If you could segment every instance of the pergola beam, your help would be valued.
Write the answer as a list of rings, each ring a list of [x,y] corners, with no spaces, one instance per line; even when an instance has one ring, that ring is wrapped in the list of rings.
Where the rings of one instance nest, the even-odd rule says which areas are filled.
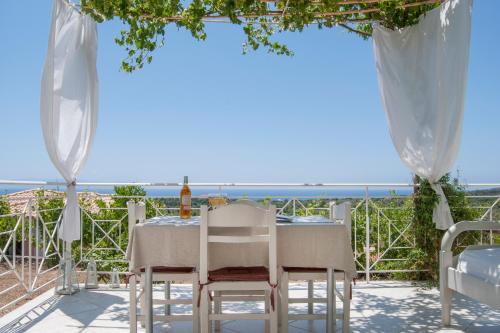
[[[350,15],[359,15],[379,12],[380,8],[366,8],[364,9],[343,10],[332,12],[318,13],[314,15],[318,20],[329,18]],[[253,19],[267,17],[267,18],[284,17],[292,16],[285,10],[270,10],[264,13],[247,14],[237,15],[236,17],[241,20]],[[419,0],[415,1],[409,1],[400,6],[403,8],[408,8],[438,3],[440,3],[444,0]],[[208,23],[233,23],[227,20],[231,19],[226,16],[218,15],[205,15],[202,20]],[[345,0],[337,2],[337,5],[342,6],[342,5],[369,4],[373,4],[388,1],[386,0]],[[170,17],[158,18],[160,20],[166,22],[171,22],[180,21],[184,18],[181,16],[174,16]],[[285,2],[282,0],[260,0],[264,2],[271,3]],[[355,18],[351,19],[347,18],[344,22],[359,22],[360,18]],[[142,17],[146,20],[150,20],[152,17]],[[261,22],[246,22],[244,23],[259,23]],[[320,0],[315,1],[320,4]]]
[[[285,17],[292,16],[286,11],[287,7],[283,10],[270,10],[264,13],[247,14],[237,15],[236,17],[241,20],[245,21],[246,24],[277,24],[280,22],[258,22],[252,21],[252,19],[261,18],[265,18]],[[350,15],[360,15],[378,12],[380,8],[366,8],[362,9],[343,10],[332,12],[318,13],[313,16],[319,20],[335,17]],[[383,2],[387,2],[390,0],[340,0],[335,4],[339,6],[356,5],[369,5]],[[202,17],[202,21],[208,23],[232,23],[229,17],[220,15],[207,15]],[[405,8],[409,8],[424,5],[439,3],[443,2],[445,0],[415,0],[413,1],[407,1],[400,7]],[[175,22],[183,20],[183,16],[159,17],[144,16],[140,17],[145,21],[150,20],[158,20],[164,22],[164,23]],[[354,17],[352,18],[346,18],[343,23],[366,21],[367,19]],[[260,0],[261,2],[278,4],[280,2],[286,3],[286,0]],[[69,1],[69,3],[76,9],[80,11],[79,6]],[[313,3],[321,4],[322,0],[312,0]]]
[[[384,0],[342,0],[335,3],[338,5],[345,5],[364,4],[370,4],[383,2]],[[259,0],[262,2],[271,3],[275,3],[284,2],[287,0]],[[313,0],[312,3],[322,3],[322,1],[320,0]]]

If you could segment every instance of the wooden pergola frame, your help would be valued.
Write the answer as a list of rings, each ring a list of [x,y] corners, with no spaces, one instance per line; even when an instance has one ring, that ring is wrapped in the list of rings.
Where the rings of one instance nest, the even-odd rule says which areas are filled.
[[[285,8],[282,10],[270,10],[263,14],[252,14],[238,15],[237,18],[246,21],[245,23],[265,23],[263,22],[247,21],[251,19],[266,17],[268,18],[281,17],[286,17],[290,15],[286,13],[288,1],[294,1],[292,0],[260,0],[261,2],[277,4],[278,3],[285,3]],[[365,9],[350,10],[331,12],[319,13],[314,17],[317,19],[323,19],[331,17],[366,14],[380,12],[380,8],[367,8]],[[447,0],[405,0],[405,3],[400,7],[404,8],[408,8],[445,2]],[[389,0],[341,0],[336,3],[340,6],[345,5],[367,5],[391,1]],[[209,23],[231,23],[228,16],[214,15],[208,15],[203,17],[203,21]],[[161,19],[166,22],[173,22],[183,20],[182,16],[172,16]],[[347,19],[346,22],[355,22],[366,21],[366,19]],[[320,4],[321,0],[314,0],[311,2]],[[268,22],[271,23],[278,23],[276,22]],[[145,19],[149,19],[147,16]]]
[[[252,19],[261,18],[269,18],[286,17],[290,15],[286,12],[287,8],[288,2],[294,0],[259,0],[262,2],[276,5],[279,3],[285,3],[285,8],[282,10],[270,10],[265,13],[238,15],[237,18],[244,21],[245,24],[278,24],[278,22],[260,22],[252,21]],[[379,12],[380,8],[367,8],[365,9],[350,10],[331,12],[319,13],[314,17],[319,20],[334,17],[350,15],[359,15]],[[340,0],[335,4],[341,6],[346,5],[368,5],[392,1],[390,0]],[[428,5],[443,2],[447,0],[404,0],[404,4],[400,7],[405,8],[409,8],[424,5]],[[207,15],[203,17],[202,21],[208,23],[226,23],[231,24],[230,18],[226,16],[216,15]],[[180,21],[184,18],[182,16],[163,17],[161,20],[166,23]],[[362,18],[347,18],[344,22],[365,22],[369,20]],[[79,6],[68,0],[67,2],[76,9],[81,12],[81,8]],[[322,4],[322,0],[312,0],[312,3]],[[151,20],[153,17],[144,16],[143,20]]]

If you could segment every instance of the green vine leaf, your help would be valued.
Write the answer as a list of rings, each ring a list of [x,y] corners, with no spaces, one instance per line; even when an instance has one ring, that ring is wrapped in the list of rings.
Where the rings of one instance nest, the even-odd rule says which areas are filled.
[[[221,22],[241,26],[247,40],[243,44],[243,53],[263,47],[270,53],[281,55],[292,56],[293,52],[286,45],[274,40],[272,36],[285,32],[300,32],[309,27],[326,28],[340,27],[365,39],[370,38],[375,22],[391,29],[397,29],[416,24],[422,15],[439,5],[440,0],[431,1],[415,0],[381,0],[377,2],[334,0],[193,0],[189,1],[171,0],[81,0],[81,11],[91,16],[99,23],[118,18],[126,27],[115,39],[115,43],[124,48],[127,56],[121,63],[122,71],[132,72],[153,61],[152,53],[165,44],[165,29],[169,25],[188,30],[194,39],[202,41],[207,38],[206,27],[207,22]]]

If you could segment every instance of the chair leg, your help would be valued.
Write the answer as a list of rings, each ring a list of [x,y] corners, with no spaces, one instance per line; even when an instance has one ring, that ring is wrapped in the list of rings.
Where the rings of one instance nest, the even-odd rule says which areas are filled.
[[[208,287],[204,287],[201,292],[200,314],[200,333],[209,333],[209,306]]]
[[[270,297],[271,293],[269,291],[265,291],[264,296],[265,294],[264,308],[264,312],[268,314],[270,314],[271,309],[270,304]],[[270,320],[266,320],[264,324],[265,324],[265,333],[269,333],[271,324],[270,325]]]
[[[443,326],[450,326],[451,322],[451,316],[452,294],[452,290],[448,288],[445,286],[446,287],[441,287],[440,295],[441,299],[442,315],[442,322]]]
[[[145,306],[144,310],[145,318],[146,333],[153,333],[153,300],[152,293],[152,266],[146,266],[145,273]]]
[[[198,289],[198,276],[197,274],[193,274],[192,289],[192,317],[193,315],[192,322],[192,332],[195,333],[199,333],[200,328],[199,325],[200,325],[199,308],[197,303],[199,290]]]
[[[281,312],[282,306],[281,293],[280,286],[276,289],[277,293],[277,303],[278,321],[278,331],[281,332],[282,318],[282,310]],[[281,279],[281,274],[279,280],[279,281],[283,281]],[[280,283],[281,285],[281,282]]]
[[[278,314],[276,306],[272,307],[271,305],[269,314],[270,314],[269,324],[270,328],[270,333],[277,333],[278,331]],[[273,288],[271,288],[270,294],[271,292],[274,298],[275,300],[276,298],[276,290]]]
[[[439,277],[440,281],[440,296],[442,311],[442,322],[443,326],[449,326],[451,323],[451,311],[452,299],[453,291],[448,288],[448,280],[447,268],[452,266],[452,251],[445,251],[441,250],[440,253],[440,273]]]
[[[288,333],[288,311],[289,289],[288,272],[283,272],[280,283],[280,290],[281,310],[280,308],[281,314],[281,333]]]
[[[165,281],[164,292],[165,300],[170,300],[171,298],[171,282],[169,281]],[[170,315],[171,313],[171,305],[169,304],[165,304],[164,313],[166,315]]]
[[[344,285],[343,306],[343,319],[342,332],[344,333],[348,333],[350,329],[350,316],[351,294],[351,282],[350,277],[346,274],[344,272]]]
[[[208,299],[208,308],[209,318],[208,322],[209,328],[209,332],[212,333],[214,332],[214,321],[211,319],[210,318],[213,313],[213,303],[212,301],[213,297],[213,293],[209,291],[208,294],[209,294]]]
[[[130,296],[130,306],[129,319],[130,333],[137,333],[137,293],[136,282],[136,278],[134,275],[129,278]]]
[[[314,303],[311,301],[314,296],[314,282],[313,280],[309,280],[307,281],[308,285],[308,299],[310,300],[308,303],[308,314],[312,315],[313,313],[314,315]]]
[[[327,271],[327,325],[326,329],[328,333],[334,333],[336,329],[336,308],[335,287],[335,283],[334,268],[328,268]]]
[[[214,291],[214,298],[215,296],[214,303],[214,313],[217,314],[221,314],[222,312],[222,303],[220,299],[218,299],[219,296],[220,298],[222,294],[221,291]],[[221,322],[220,320],[216,320],[215,322],[214,320],[214,328],[216,332],[219,332],[221,329]]]
[[[141,292],[140,299],[140,310],[142,315],[146,314],[145,313],[146,306],[145,299],[145,290],[146,285],[145,282],[144,273],[141,277],[140,282],[140,288]],[[145,328],[145,322],[144,315],[140,321],[140,324],[142,328]]]

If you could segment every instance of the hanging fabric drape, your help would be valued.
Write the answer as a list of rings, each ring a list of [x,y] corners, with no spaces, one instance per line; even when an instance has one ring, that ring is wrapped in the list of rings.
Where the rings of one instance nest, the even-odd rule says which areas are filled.
[[[80,213],[75,185],[76,176],[87,159],[96,129],[98,109],[98,83],[96,67],[97,34],[95,20],[78,12],[73,6],[63,0],[53,0],[52,20],[47,53],[41,84],[41,122],[45,144],[50,158],[55,166],[67,183],[66,206],[63,215],[63,222],[59,231],[59,237],[66,241],[70,241],[80,239]]]
[[[394,31],[377,25],[373,32],[373,45],[380,92],[392,139],[402,161],[416,174],[429,180],[440,199],[434,210],[433,219],[438,229],[448,229],[453,223],[450,209],[443,191],[438,181],[452,168],[458,154],[461,137],[469,53],[472,0],[448,0],[422,17],[417,25]]]

